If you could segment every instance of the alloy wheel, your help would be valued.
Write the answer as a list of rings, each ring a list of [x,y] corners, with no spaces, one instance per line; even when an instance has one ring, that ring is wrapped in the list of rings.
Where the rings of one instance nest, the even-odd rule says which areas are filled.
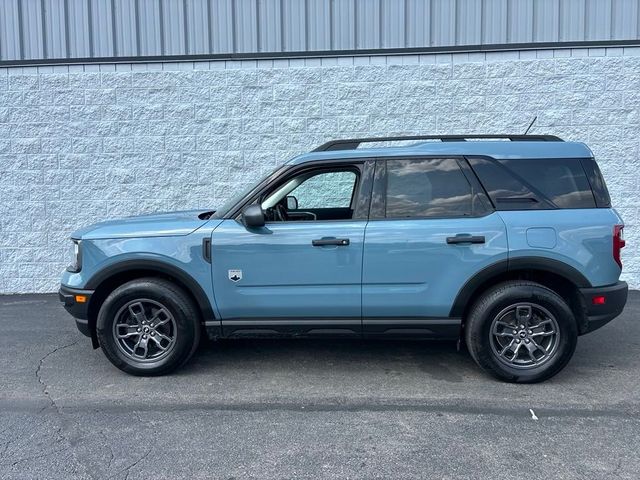
[[[559,326],[554,316],[546,309],[538,304],[530,303],[517,303],[506,308],[496,315],[491,324],[490,337],[492,352],[499,361],[513,368],[528,369],[537,367],[547,362],[553,357],[557,350],[560,338]]]
[[[127,303],[117,311],[113,325],[113,336],[120,351],[129,358],[137,362],[146,362],[157,361],[167,356],[175,348],[177,327],[174,317],[166,307],[157,301],[146,299],[137,299]]]

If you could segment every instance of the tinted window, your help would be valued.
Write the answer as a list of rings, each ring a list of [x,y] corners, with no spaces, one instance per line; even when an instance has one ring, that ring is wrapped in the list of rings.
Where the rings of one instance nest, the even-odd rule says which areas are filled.
[[[598,207],[603,207],[607,208],[611,207],[611,202],[608,190],[600,170],[596,162],[592,157],[587,159],[582,159],[581,163],[584,169],[590,184]]]
[[[500,210],[514,210],[529,209],[554,208],[552,204],[548,203],[541,195],[536,195],[531,188],[527,186],[521,181],[515,178],[506,167],[492,160],[481,158],[468,158],[469,162],[488,194],[496,208]]]
[[[471,215],[472,211],[472,191],[471,186],[464,175],[455,159],[424,159],[420,160],[387,160],[387,179],[386,216],[391,218],[396,217],[455,217]]]
[[[501,160],[500,162],[515,174],[528,182],[559,208],[594,208],[596,204],[583,168],[578,159],[547,159],[513,160]]]
[[[594,208],[595,202],[585,172],[579,160],[575,159],[513,159],[496,161],[480,158],[470,158],[469,162],[498,210],[508,210],[570,208]]]

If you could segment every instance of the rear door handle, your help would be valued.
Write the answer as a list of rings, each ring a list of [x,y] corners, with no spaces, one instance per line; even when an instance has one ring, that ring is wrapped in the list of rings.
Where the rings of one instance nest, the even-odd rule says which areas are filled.
[[[464,234],[459,234],[452,237],[446,237],[446,244],[485,244],[485,236],[476,236]]]
[[[312,246],[347,246],[350,244],[350,240],[347,238],[323,238],[319,239],[312,240]]]

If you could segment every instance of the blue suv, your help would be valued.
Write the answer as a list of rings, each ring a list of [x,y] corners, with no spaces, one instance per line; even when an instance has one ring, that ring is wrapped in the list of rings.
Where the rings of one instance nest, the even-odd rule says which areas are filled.
[[[571,358],[579,336],[599,328],[621,313],[627,298],[627,283],[620,281],[623,221],[611,206],[607,188],[590,149],[582,143],[566,142],[554,136],[428,136],[334,140],[292,160],[215,210],[155,214],[99,223],[72,234],[73,263],[63,274],[59,296],[79,328],[120,370],[137,375],[159,375],[170,371],[190,360],[203,333],[212,338],[280,336],[451,339],[465,342],[474,360],[490,374],[510,382],[538,382],[557,374]]]

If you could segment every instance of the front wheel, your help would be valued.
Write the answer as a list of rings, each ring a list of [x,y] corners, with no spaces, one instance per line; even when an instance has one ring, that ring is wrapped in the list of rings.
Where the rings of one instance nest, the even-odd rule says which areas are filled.
[[[179,287],[166,280],[154,278],[146,278],[131,281],[117,288],[107,297],[99,312],[97,322],[97,335],[101,346],[108,359],[118,368],[128,373],[136,375],[160,375],[165,374],[186,363],[195,351],[200,337],[199,318],[197,310],[189,296]]]
[[[537,283],[522,281],[511,281],[498,285],[481,295],[471,309],[465,325],[465,337],[467,346],[472,356],[481,368],[498,378],[509,382],[530,383],[539,382],[551,377],[560,371],[570,360],[575,350],[578,335],[575,318],[567,303],[555,292]]]

